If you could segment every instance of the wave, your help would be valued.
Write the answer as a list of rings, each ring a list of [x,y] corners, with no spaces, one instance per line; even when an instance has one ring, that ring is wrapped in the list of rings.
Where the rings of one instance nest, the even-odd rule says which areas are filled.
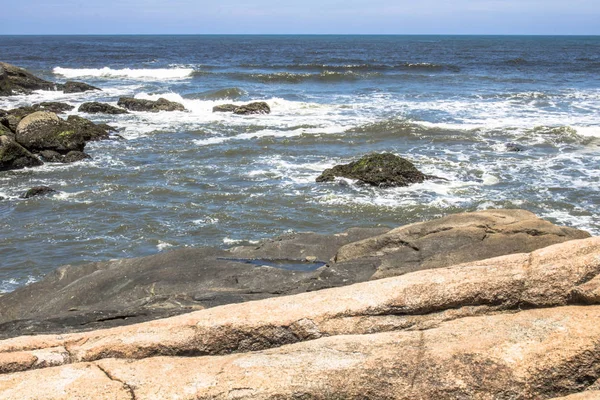
[[[191,75],[196,76],[213,76],[218,75],[225,76],[232,79],[265,83],[301,83],[310,81],[321,82],[328,82],[351,81],[374,78],[384,76],[380,73],[375,72],[361,73],[350,71],[342,72],[326,70],[320,73],[301,73],[285,72],[263,73],[232,72],[218,73],[212,73],[204,71],[196,71]]]
[[[405,62],[407,63],[393,64],[331,64],[311,63],[289,64],[272,64],[268,65],[260,64],[239,64],[243,68],[248,68],[286,70],[307,70],[330,71],[380,71],[409,70],[443,70],[460,71],[459,66],[424,62]]]
[[[235,87],[231,88],[227,88],[196,93],[192,93],[184,95],[183,98],[189,99],[204,100],[235,100],[244,96],[248,93],[242,89]]]
[[[194,71],[192,68],[145,69],[132,69],[128,68],[120,69],[114,69],[107,67],[95,69],[93,68],[68,68],[56,67],[52,70],[54,74],[63,76],[67,78],[92,77],[101,78],[119,78],[140,79],[144,80],[153,79],[158,80],[183,79],[191,77]]]

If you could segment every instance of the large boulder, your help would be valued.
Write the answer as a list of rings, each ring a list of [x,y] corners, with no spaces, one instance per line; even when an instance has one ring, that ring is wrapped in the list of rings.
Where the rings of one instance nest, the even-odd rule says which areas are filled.
[[[66,121],[61,119],[54,113],[40,111],[28,115],[19,122],[16,131],[16,141],[32,152],[37,153],[47,150],[53,151],[63,155],[73,151],[78,152],[82,152],[85,146],[86,142],[107,139],[110,137],[109,132],[111,129],[108,125],[100,124],[96,124],[84,118],[72,115],[68,117]]]
[[[415,183],[421,183],[427,179],[439,179],[439,178],[421,173],[410,161],[390,153],[384,153],[382,154],[372,154],[364,156],[357,161],[352,162],[348,164],[338,165],[324,171],[320,176],[316,178],[316,182],[327,182],[334,181],[336,177],[342,177],[356,180],[365,184],[381,187],[406,186]]]
[[[0,132],[0,171],[3,171],[38,166],[43,164],[39,159],[30,152],[16,142],[13,137],[7,134]]]
[[[97,102],[87,102],[80,105],[78,111],[93,114],[99,113],[108,114],[127,114],[128,112],[127,110],[117,107],[115,107],[109,104]]]
[[[64,93],[79,93],[89,91],[100,91],[101,89],[85,83],[81,82],[72,81],[68,81],[60,86],[60,87]]]
[[[40,111],[29,115],[22,119],[17,126],[16,137],[17,142],[31,151],[36,152],[47,150],[53,150],[65,155],[70,151],[83,151],[86,141],[82,134],[60,118],[54,113]]]
[[[28,94],[35,90],[56,90],[57,86],[55,83],[43,80],[37,77],[23,69],[7,63],[0,62],[0,96],[7,96],[15,94]]]
[[[163,98],[159,98],[157,101],[142,99],[138,99],[130,97],[121,97],[118,102],[117,105],[132,111],[144,111],[148,112],[171,111],[185,111],[185,107],[181,104],[176,102],[173,102]]]
[[[585,389],[597,388],[600,371],[600,354],[597,350],[600,333],[600,237],[554,245],[531,253],[518,254],[321,291],[202,310],[176,317],[129,326],[90,332],[40,336],[22,336],[0,342],[0,399],[33,398],[56,399],[79,398],[149,399],[153,398],[214,399],[420,399],[548,399],[577,394],[573,399],[593,399],[597,393]]]
[[[211,248],[184,248],[147,257],[100,262],[76,266],[63,266],[40,281],[21,288],[0,298],[0,336],[40,332],[62,332],[75,329],[87,329],[133,323],[216,306],[331,288],[419,270],[446,267],[453,264],[506,254],[527,252],[552,244],[574,239],[590,237],[586,232],[557,226],[539,219],[532,213],[520,210],[491,210],[475,213],[457,214],[443,219],[411,225],[393,231],[395,236],[386,236],[389,229],[353,229],[337,235],[322,235],[311,233],[288,235],[264,242],[257,246],[244,246],[226,250]]]

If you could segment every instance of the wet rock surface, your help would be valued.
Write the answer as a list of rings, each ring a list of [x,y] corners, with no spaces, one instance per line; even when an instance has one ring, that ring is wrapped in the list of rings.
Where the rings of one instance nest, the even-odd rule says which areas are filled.
[[[26,149],[15,141],[13,136],[8,134],[4,134],[0,130],[0,171],[19,169],[38,166],[44,164],[39,159]]]
[[[235,114],[243,115],[260,114],[268,114],[272,111],[269,106],[266,102],[253,102],[241,106],[230,104],[216,105],[218,106],[213,107],[213,112],[232,112]]]
[[[58,90],[56,83],[46,81],[35,76],[24,69],[4,62],[0,62],[0,96],[7,96],[17,94],[28,94],[35,90]]]
[[[68,81],[61,85],[60,87],[64,93],[79,93],[89,91],[100,91],[101,89],[85,83],[81,82],[72,81]]]
[[[118,102],[117,105],[126,109],[133,111],[159,112],[160,111],[185,111],[185,107],[181,104],[176,102],[173,102],[163,98],[159,98],[157,101],[142,99],[137,99],[129,97],[121,97]]]
[[[119,114],[125,114],[129,112],[127,110],[104,103],[96,102],[87,102],[80,105],[78,109],[79,112],[83,112],[93,114],[101,113],[104,114],[110,114],[114,115]]]
[[[124,399],[180,398],[189,399],[275,399],[294,398],[317,399],[507,399],[596,398],[594,388],[600,376],[598,341],[600,334],[600,309],[598,293],[600,286],[600,238],[589,238],[550,246],[530,253],[515,254],[437,269],[308,293],[212,308],[161,320],[91,332],[19,337],[0,341],[0,399],[27,398],[65,399],[85,396]]]
[[[357,161],[342,165],[338,165],[324,171],[320,176],[316,178],[316,182],[329,182],[334,181],[336,177],[340,177],[357,180],[367,185],[382,187],[405,186],[415,183],[421,183],[427,179],[439,179],[437,177],[421,173],[411,162],[405,159],[389,153],[383,153],[381,154],[372,154],[364,156]]]
[[[473,213],[458,214],[436,220],[393,229],[353,229],[337,235],[322,235],[310,233],[283,236],[255,246],[236,247],[228,250],[209,248],[185,248],[142,258],[93,263],[80,266],[63,266],[40,281],[19,289],[0,298],[0,336],[8,337],[28,333],[73,331],[128,324],[223,305],[324,289],[427,269],[438,268],[500,255],[525,252],[564,241],[589,237],[586,232],[556,226],[523,210],[491,210]],[[315,269],[277,268],[277,263],[294,265],[322,261],[328,264]],[[239,262],[239,258],[258,261],[254,263]]]
[[[38,197],[50,195],[56,193],[57,193],[57,191],[47,186],[37,186],[28,190],[20,196],[20,197],[24,199],[28,199],[34,197]]]

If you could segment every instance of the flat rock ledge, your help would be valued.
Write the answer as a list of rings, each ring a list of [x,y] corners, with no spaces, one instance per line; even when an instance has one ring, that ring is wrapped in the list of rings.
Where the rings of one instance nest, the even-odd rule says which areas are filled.
[[[533,252],[511,255],[319,291],[212,308],[165,319],[116,328],[64,335],[24,336],[0,341],[0,399],[344,399],[548,399],[553,398],[596,399],[600,375],[600,238],[595,237],[553,245]]]
[[[528,252],[568,240],[588,238],[589,234],[579,230],[556,226],[524,210],[487,210],[479,212],[456,214],[435,220],[403,226],[392,230],[388,228],[354,229],[335,235],[308,233],[282,236],[253,246],[243,246],[225,250],[207,247],[184,248],[147,257],[61,267],[38,282],[21,288],[0,298],[0,338],[37,333],[61,333],[110,327],[136,323],[218,306],[314,291],[382,278],[401,275],[420,270],[440,268],[508,254]]]

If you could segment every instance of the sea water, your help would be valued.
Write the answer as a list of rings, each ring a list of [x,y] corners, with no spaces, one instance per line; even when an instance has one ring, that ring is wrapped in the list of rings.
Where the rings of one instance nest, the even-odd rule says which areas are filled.
[[[71,113],[114,126],[125,140],[88,143],[86,150],[93,158],[72,164],[46,164],[41,167],[0,173],[0,224],[0,293],[36,280],[61,265],[149,255],[183,246],[229,246],[252,243],[284,233],[311,231],[334,234],[350,227],[396,226],[459,212],[498,208],[525,208],[555,223],[600,233],[600,37],[438,36],[0,36],[0,60],[21,66],[43,78],[58,82],[78,79],[103,89],[87,93],[37,92],[31,95],[0,98],[0,110],[43,101],[62,101],[77,107]],[[372,152],[391,152],[411,160],[422,172],[446,178],[402,188],[383,189],[363,186],[344,180],[318,185],[314,179],[325,169]],[[87,115],[76,112],[82,102],[99,101],[115,105],[121,95],[145,99],[165,98],[182,103],[188,111],[113,115]],[[267,101],[273,113],[245,116],[212,112],[213,105],[244,102]],[[35,185],[48,185],[61,192],[56,196],[23,200],[18,196]]]

